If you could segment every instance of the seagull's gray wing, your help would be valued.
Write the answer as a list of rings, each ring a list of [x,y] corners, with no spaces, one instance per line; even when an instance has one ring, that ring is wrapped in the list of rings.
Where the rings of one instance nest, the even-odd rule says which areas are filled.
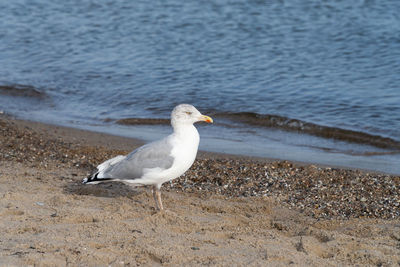
[[[135,150],[125,157],[126,158],[104,170],[102,177],[106,178],[117,179],[136,179],[141,178],[144,172],[144,169],[159,168],[163,169],[167,169],[171,167],[173,163],[174,159],[171,155],[172,146],[168,138],[166,138],[161,140],[145,145]]]

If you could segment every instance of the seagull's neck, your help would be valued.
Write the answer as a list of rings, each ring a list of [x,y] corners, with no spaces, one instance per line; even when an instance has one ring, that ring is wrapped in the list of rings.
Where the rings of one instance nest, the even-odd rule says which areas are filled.
[[[197,130],[193,124],[173,124],[173,131],[174,129],[173,135],[174,135],[179,138],[185,138],[183,139],[190,138],[188,139],[192,138],[199,139],[199,135]]]

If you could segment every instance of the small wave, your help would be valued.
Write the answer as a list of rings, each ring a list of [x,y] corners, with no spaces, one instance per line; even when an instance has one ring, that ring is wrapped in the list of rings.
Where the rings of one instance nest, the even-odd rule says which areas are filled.
[[[153,118],[127,118],[123,119],[119,119],[114,122],[121,125],[161,125],[170,124],[170,120],[169,119]]]
[[[20,85],[17,84],[13,85],[0,85],[0,94],[5,95],[23,97],[29,98],[42,99],[46,98],[46,94],[45,93],[40,91],[34,87],[29,85]]]
[[[393,149],[400,150],[400,141],[376,135],[368,134],[368,133],[344,129],[319,125],[295,119],[291,119],[286,117],[273,115],[265,115],[249,112],[239,112],[237,113],[218,113],[213,116],[223,118],[231,120],[238,121],[242,123],[258,126],[281,129],[283,130],[304,133],[320,137],[333,139],[355,143],[370,145],[381,148]]]

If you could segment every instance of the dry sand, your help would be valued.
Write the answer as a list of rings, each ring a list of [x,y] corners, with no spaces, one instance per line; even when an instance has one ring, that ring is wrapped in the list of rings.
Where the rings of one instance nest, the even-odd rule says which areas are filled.
[[[172,184],[162,187],[164,204],[168,211],[159,213],[155,211],[150,189],[129,187],[119,183],[96,185],[81,185],[81,181],[96,164],[114,155],[127,152],[141,143],[131,139],[17,120],[2,115],[0,119],[0,266],[139,266],[196,266],[200,265],[231,266],[398,266],[400,262],[399,177],[360,171],[343,170],[248,158],[242,159],[224,155],[202,153],[192,170]],[[311,183],[300,187],[302,179]],[[333,203],[322,208],[324,202]]]

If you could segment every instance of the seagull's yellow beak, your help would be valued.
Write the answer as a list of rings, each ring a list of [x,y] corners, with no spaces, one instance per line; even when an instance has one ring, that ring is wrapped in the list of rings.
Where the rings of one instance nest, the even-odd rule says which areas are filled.
[[[199,119],[200,121],[204,121],[208,123],[213,123],[213,119],[211,117],[204,115],[202,115]]]

